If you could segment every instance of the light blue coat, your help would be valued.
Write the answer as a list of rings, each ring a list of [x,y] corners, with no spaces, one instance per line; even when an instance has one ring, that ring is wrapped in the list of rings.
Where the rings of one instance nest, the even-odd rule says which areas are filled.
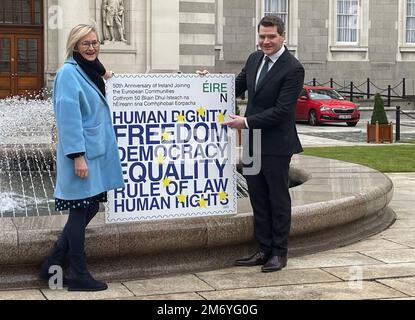
[[[123,188],[124,184],[117,144],[112,124],[108,103],[97,87],[83,71],[76,61],[70,58],[63,65],[58,72],[54,83],[53,102],[58,134],[57,159],[57,176],[54,196],[59,199],[72,200],[87,198],[112,189]],[[66,155],[84,152],[88,167],[88,178],[82,179],[75,175],[74,166],[74,161]]]

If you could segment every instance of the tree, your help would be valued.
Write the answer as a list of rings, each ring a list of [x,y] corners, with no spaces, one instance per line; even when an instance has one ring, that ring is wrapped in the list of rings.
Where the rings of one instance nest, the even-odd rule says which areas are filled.
[[[374,106],[371,119],[371,125],[375,125],[377,121],[380,124],[388,124],[388,121],[386,113],[384,107],[384,102],[379,93],[376,93],[374,99]]]

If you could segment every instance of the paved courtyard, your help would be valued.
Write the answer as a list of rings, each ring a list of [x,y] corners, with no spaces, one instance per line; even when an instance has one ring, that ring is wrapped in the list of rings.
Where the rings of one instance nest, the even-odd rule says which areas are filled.
[[[340,123],[338,124],[322,124],[318,127],[314,127],[301,123],[297,123],[297,130],[300,135],[304,135],[301,140],[304,146],[309,146],[318,144],[325,145],[367,145],[366,140],[366,127],[368,119],[362,119],[357,125],[356,127],[349,127],[345,124]],[[415,138],[415,120],[413,121],[406,121],[401,124],[401,133],[400,135],[401,141],[412,139],[413,141]],[[393,137],[395,139],[396,128],[394,126]],[[319,144],[317,138],[323,138]]]
[[[323,299],[415,299],[415,217],[413,197],[415,190],[415,173],[392,173],[387,175],[392,179],[395,189],[390,206],[397,214],[397,220],[390,228],[363,241],[347,246],[314,254],[289,259],[288,267],[278,272],[265,274],[260,272],[260,267],[237,267],[206,272],[190,273],[172,276],[132,281],[109,283],[109,290],[91,293],[68,292],[64,290],[54,290],[39,288],[24,290],[0,291],[0,299],[30,299],[34,300],[79,299],[93,300],[91,299],[184,300],[248,299],[250,300],[263,299],[279,300],[284,299],[316,300]],[[364,121],[355,128],[350,128],[343,125],[326,125],[315,128],[301,124],[297,126],[303,145],[353,145],[366,144],[360,141],[364,131]],[[415,128],[407,127],[405,133],[415,139]],[[348,136],[358,136],[357,142]]]
[[[37,299],[41,300],[72,299],[135,299],[186,300],[247,299],[251,300],[262,299],[313,299],[415,299],[415,216],[413,206],[413,195],[415,191],[415,173],[401,174],[388,174],[395,186],[395,193],[390,205],[397,215],[397,221],[389,229],[358,243],[336,249],[289,259],[288,266],[281,271],[267,274],[260,272],[260,267],[235,267],[207,272],[191,273],[172,276],[133,281],[109,283],[109,290],[91,293],[68,292],[64,290],[36,289],[8,291],[0,291],[0,299]]]

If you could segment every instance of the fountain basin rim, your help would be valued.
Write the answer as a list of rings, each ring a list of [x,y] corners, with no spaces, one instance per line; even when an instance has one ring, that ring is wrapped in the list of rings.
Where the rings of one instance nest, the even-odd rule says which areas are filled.
[[[393,184],[387,176],[370,168],[333,160],[297,155],[293,159],[290,171],[290,179],[304,183],[290,190],[292,198],[292,222],[290,239],[299,238],[337,228],[378,214],[384,210],[393,196]],[[188,250],[201,250],[210,248],[241,245],[253,242],[253,227],[252,210],[248,198],[238,199],[238,213],[234,215],[153,221],[119,224],[105,224],[104,213],[99,213],[87,229],[86,236],[86,250],[90,259],[111,258],[126,256],[138,256],[166,252]],[[0,265],[27,264],[38,264],[47,256],[57,236],[65,224],[67,216],[48,216],[44,217],[6,218],[0,219]],[[327,191],[316,192],[316,198],[311,200],[306,197],[310,194],[309,187],[313,188],[313,181],[324,180],[329,174],[321,169],[329,167],[343,168],[344,172],[361,173],[368,175],[377,181],[376,185],[368,186],[364,179],[353,180],[353,187],[348,190],[342,191],[332,185],[327,185]],[[327,179],[328,183],[338,181],[332,177]],[[318,183],[314,187],[320,187]]]

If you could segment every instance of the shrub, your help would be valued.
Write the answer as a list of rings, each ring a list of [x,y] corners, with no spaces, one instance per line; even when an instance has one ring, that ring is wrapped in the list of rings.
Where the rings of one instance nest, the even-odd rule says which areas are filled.
[[[240,115],[240,109],[236,100],[235,101],[235,115]]]
[[[384,107],[384,102],[379,93],[376,93],[374,100],[374,106],[372,115],[371,119],[371,123],[373,126],[377,122],[380,124],[387,124],[389,123],[387,117]]]

